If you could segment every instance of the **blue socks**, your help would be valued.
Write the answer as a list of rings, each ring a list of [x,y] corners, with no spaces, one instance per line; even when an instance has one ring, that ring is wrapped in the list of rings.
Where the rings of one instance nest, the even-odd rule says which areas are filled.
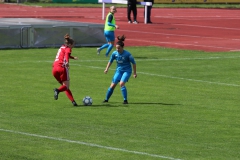
[[[108,48],[109,46],[109,44],[107,43],[105,44],[100,47],[100,51],[105,48]]]
[[[122,95],[125,101],[126,99],[127,101],[127,90],[125,86],[122,86],[121,89]]]
[[[112,49],[113,47],[112,43],[111,45],[110,43],[107,49],[106,56],[108,56],[108,55]]]
[[[114,89],[109,87],[107,91],[105,100],[109,100],[109,99],[111,96],[114,90]],[[122,97],[123,95],[124,100],[127,100],[127,90],[125,86],[121,87]]]
[[[107,91],[107,92],[105,100],[109,100],[109,99],[111,96],[114,90],[114,89],[109,87]]]
[[[114,45],[110,44],[107,43],[103,45],[99,48],[100,50],[100,51],[105,48],[107,48],[106,54],[104,55],[108,56],[108,55],[111,51],[113,47],[113,46]]]

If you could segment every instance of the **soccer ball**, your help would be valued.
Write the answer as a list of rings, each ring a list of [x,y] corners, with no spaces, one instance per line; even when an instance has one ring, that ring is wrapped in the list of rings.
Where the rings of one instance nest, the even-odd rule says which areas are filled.
[[[84,96],[82,103],[83,101],[83,105],[87,106],[91,106],[93,102],[92,98],[90,96],[86,96],[85,98]]]

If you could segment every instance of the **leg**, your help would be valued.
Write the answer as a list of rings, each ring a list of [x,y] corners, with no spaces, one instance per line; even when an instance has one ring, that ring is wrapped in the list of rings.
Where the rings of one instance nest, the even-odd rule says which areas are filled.
[[[152,23],[151,20],[151,12],[152,6],[148,6],[147,9],[147,23]]]
[[[56,100],[58,99],[58,95],[59,93],[64,91],[68,89],[68,85],[67,87],[65,83],[64,85],[62,81],[65,80],[67,80],[68,70],[66,68],[58,67],[54,67],[52,71],[52,73],[55,78],[61,85],[59,88],[55,88],[54,91],[54,99]]]
[[[108,101],[112,94],[116,86],[120,80],[122,76],[122,73],[116,71],[112,79],[112,82],[110,86],[107,91],[105,99],[103,102],[108,102]]]
[[[121,78],[120,83],[121,90],[124,101],[123,104],[128,104],[127,97],[127,89],[125,85],[125,84],[129,79],[131,75],[131,72],[124,72]]]
[[[127,7],[127,14],[128,22],[131,23],[132,22],[131,17],[131,5],[128,4]]]
[[[124,101],[127,101],[127,89],[124,82],[121,81],[120,84],[122,94]]]
[[[65,84],[67,86],[67,90],[65,90],[65,93],[69,100],[72,102],[73,106],[77,106],[77,104],[74,99],[71,91],[69,88],[70,84],[70,81],[66,81],[62,83]]]
[[[110,98],[116,86],[116,84],[112,83],[111,84],[109,88],[108,88],[104,102],[108,102],[108,101]]]
[[[108,55],[111,51],[113,47],[114,43],[114,41],[109,42],[107,43],[109,44],[105,55],[108,56]]]
[[[137,21],[137,8],[135,4],[133,7],[133,13],[134,21]]]
[[[103,44],[100,48],[97,48],[97,54],[99,55],[102,49],[108,48],[109,46],[109,40],[108,36],[109,36],[108,32],[104,32],[104,35],[106,38],[107,43]]]
[[[108,56],[108,55],[111,51],[113,47],[115,40],[115,35],[114,31],[105,31],[104,34],[108,43],[104,45],[100,48],[97,49],[98,53],[100,53],[101,49],[106,48],[107,48],[106,54],[104,55]]]

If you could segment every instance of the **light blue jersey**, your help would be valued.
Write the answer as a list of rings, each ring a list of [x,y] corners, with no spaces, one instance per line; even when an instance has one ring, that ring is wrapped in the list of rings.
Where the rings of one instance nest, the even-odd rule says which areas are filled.
[[[123,96],[124,102],[124,104],[128,104],[127,97],[127,89],[125,85],[126,81],[127,83],[132,73],[132,64],[135,65],[136,65],[136,63],[134,59],[130,53],[128,51],[124,50],[123,51],[121,54],[117,51],[114,51],[111,56],[109,62],[110,63],[112,64],[115,59],[117,63],[116,71],[112,79],[113,86],[116,86],[120,81],[120,83],[123,82],[121,85],[121,91]],[[115,87],[111,87],[112,85],[111,83],[111,85],[108,89],[104,102],[108,102],[108,101],[111,96],[113,92]]]
[[[123,49],[123,53],[121,53],[121,54],[116,51],[113,52],[110,58],[109,62],[112,63],[115,59],[117,63],[117,66],[116,71],[126,72],[130,72],[130,73],[132,72],[132,68],[131,63],[133,64],[137,64],[136,63],[134,59],[130,53],[128,51],[124,50]]]

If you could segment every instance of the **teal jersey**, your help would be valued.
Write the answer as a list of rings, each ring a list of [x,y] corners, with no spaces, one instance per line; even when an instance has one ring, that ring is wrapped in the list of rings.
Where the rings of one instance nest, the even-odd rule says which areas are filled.
[[[132,68],[131,63],[133,64],[137,64],[136,63],[134,59],[130,53],[128,51],[124,50],[123,49],[123,53],[121,54],[116,51],[113,52],[110,58],[109,62],[112,63],[115,59],[117,63],[117,67],[116,69],[117,71],[128,72],[132,72]]]

